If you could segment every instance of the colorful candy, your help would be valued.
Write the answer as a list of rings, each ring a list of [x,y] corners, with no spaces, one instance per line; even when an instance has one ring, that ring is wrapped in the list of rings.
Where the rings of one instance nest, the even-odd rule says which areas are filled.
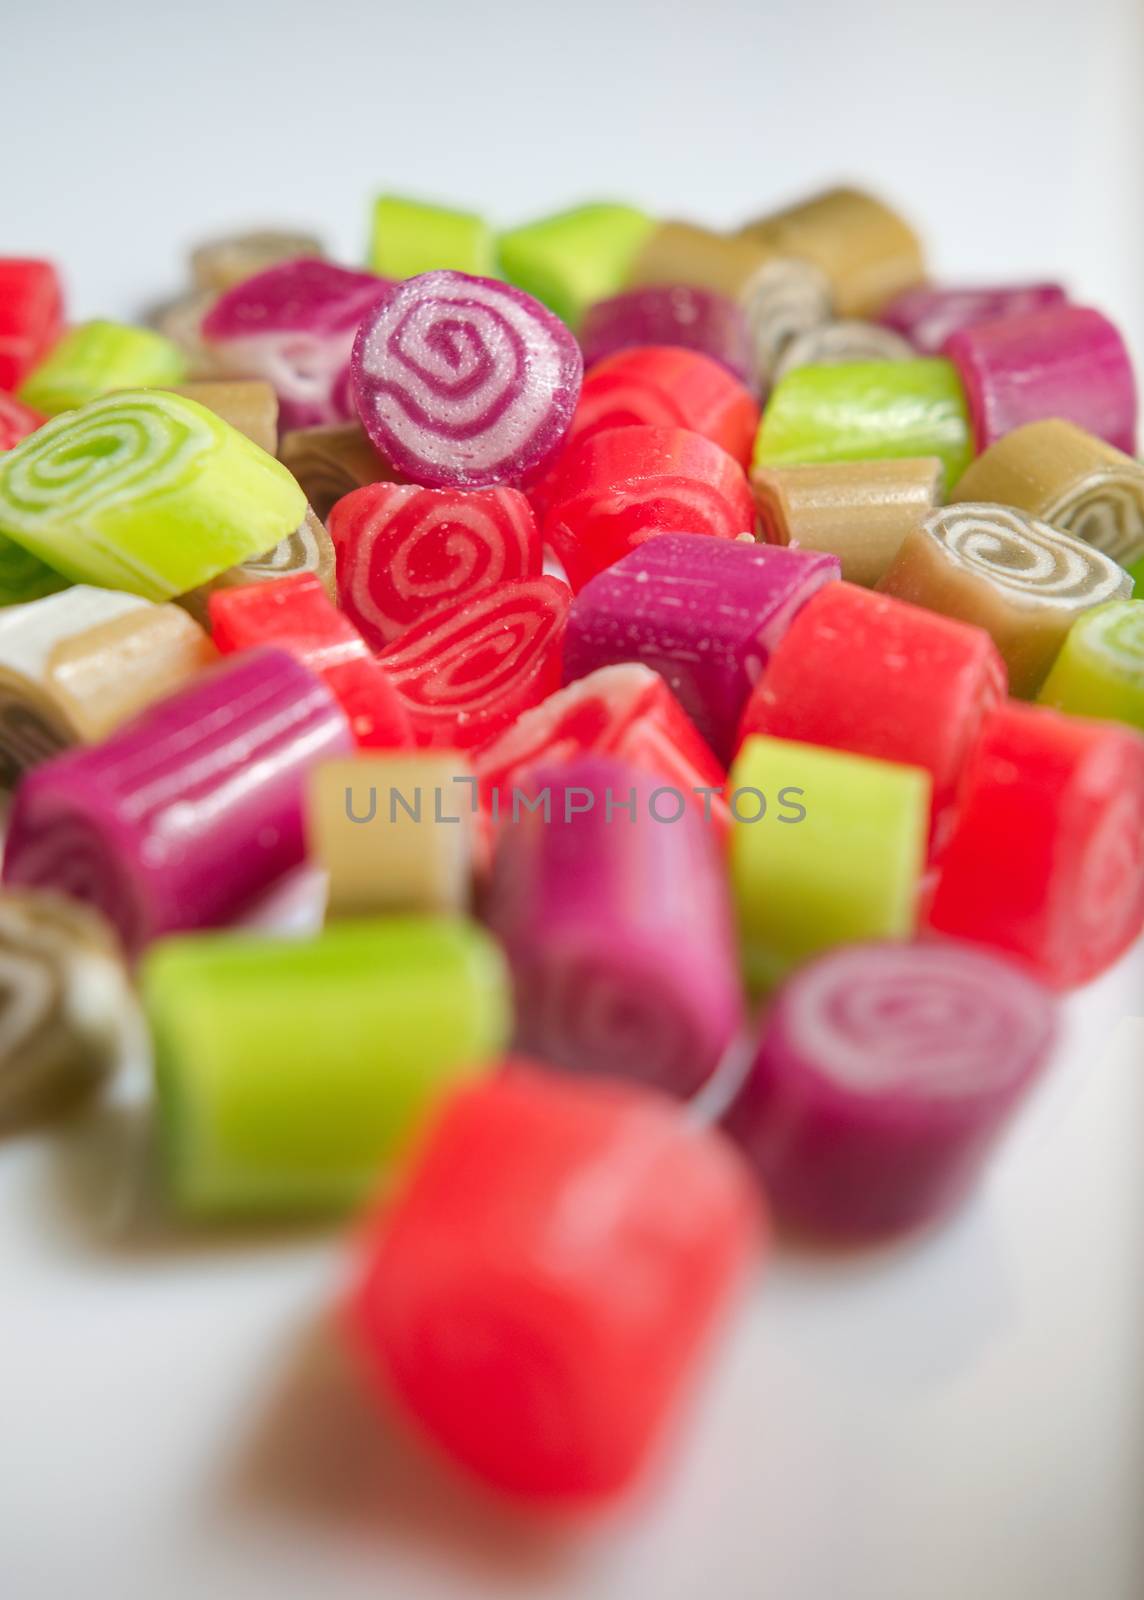
[[[792,342],[830,321],[833,314],[833,303],[829,282],[823,273],[809,262],[795,259],[779,258],[769,261],[759,271],[744,294],[743,301],[751,334],[755,376],[761,388],[770,390],[780,358]]]
[[[69,586],[68,580],[17,543],[0,534],[0,608],[27,603],[58,592]]]
[[[976,625],[989,631],[1006,662],[1013,695],[1032,697],[1040,687],[1072,623],[1083,611],[1110,599],[1127,598],[1132,583],[1121,567],[1093,547],[1001,505],[958,504],[937,511],[907,535],[879,586],[883,592]]]
[[[585,314],[578,334],[587,368],[620,350],[642,346],[674,346],[697,351],[716,361],[741,381],[750,382],[753,374],[753,349],[747,320],[741,307],[730,298],[708,289],[679,284],[648,286],[629,290],[592,305]]]
[[[46,418],[20,402],[13,396],[0,391],[0,453],[10,449],[44,424]]]
[[[498,241],[499,263],[506,279],[544,304],[566,324],[576,330],[586,307],[619,291],[624,286],[635,257],[655,224],[632,206],[596,202],[528,224],[501,235]]]
[[[1044,1067],[1056,1034],[1053,998],[1042,986],[1014,968],[972,947],[945,940],[925,943],[876,943],[844,947],[820,957],[787,979],[768,1010],[757,1056],[723,1122],[751,1161],[781,1217],[798,1227],[837,1239],[870,1240],[931,1224],[952,1210],[970,1191],[1003,1128]]]
[[[350,1308],[350,1332],[369,1370],[435,1444],[470,1474],[502,1492],[529,1502],[590,1507],[622,1494],[649,1469],[678,1415],[763,1237],[757,1192],[733,1150],[718,1134],[690,1126],[664,1098],[632,1085],[572,1081],[513,1064],[496,1076],[461,1090],[446,1103],[395,1200],[381,1208],[363,1240],[361,1270]]]
[[[942,353],[958,367],[968,401],[976,450],[981,451],[1023,424],[1050,418],[1069,420],[1130,455],[1135,451],[1137,401],[1130,357],[1117,328],[1098,311],[1066,304],[961,329],[947,339]]]
[[[325,684],[283,651],[253,651],[204,675],[141,713],[100,745],[60,755],[27,775],[17,789],[2,869],[5,885],[59,890],[102,911],[132,953],[162,932],[223,924],[244,910],[255,896],[303,860],[302,787],[307,767],[324,756],[344,753],[353,745],[347,720]]]
[[[946,851],[928,919],[933,929],[1010,953],[1055,988],[1064,988],[1089,981],[1125,952],[1144,927],[1144,738],[1135,731],[1011,702],[991,712],[963,779],[957,825]]]
[[[872,322],[851,319],[824,322],[801,333],[790,340],[778,356],[773,366],[773,380],[777,382],[789,372],[804,366],[836,365],[878,361],[910,360],[914,357],[914,350],[907,341],[890,330]]]
[[[178,604],[205,627],[210,628],[210,597],[219,590],[275,581],[287,576],[310,575],[315,576],[330,601],[336,600],[335,554],[330,535],[309,507],[300,526],[265,554],[228,569],[205,584],[178,597]]]
[[[320,239],[309,233],[295,230],[257,229],[208,241],[194,249],[190,257],[191,275],[197,287],[217,295],[273,267],[300,259],[322,258],[324,252]]]
[[[354,422],[299,429],[284,433],[279,446],[279,458],[299,483],[317,516],[324,522],[336,501],[364,484],[393,479],[392,469],[378,455],[359,423]]]
[[[1123,721],[1144,731],[1144,600],[1133,599],[1106,603],[1082,614],[1074,623],[1040,693],[1040,702],[1078,715]]]
[[[719,233],[689,222],[667,221],[656,224],[646,235],[628,270],[626,285],[633,287],[648,285],[692,285],[717,292],[745,305],[752,293],[761,273],[772,259],[770,252],[747,240]]]
[[[232,427],[194,401],[159,391],[127,391],[108,396],[50,422],[0,459],[0,531],[69,578],[164,600],[195,587],[242,560],[261,555],[298,526],[307,510],[304,495],[285,469]]]
[[[732,815],[730,871],[738,911],[743,964],[748,983],[756,990],[776,984],[794,965],[832,946],[867,939],[908,937],[914,930],[930,814],[930,774],[918,768],[754,734],[745,740],[728,777],[728,798]]]
[[[484,277],[493,277],[496,269],[496,245],[491,227],[478,215],[384,194],[374,202],[369,257],[370,269],[384,278],[403,279],[441,268]]]
[[[529,804],[499,834],[484,917],[507,953],[514,980],[517,1049],[567,1071],[633,1078],[688,1099],[711,1075],[743,1022],[743,1010],[736,967],[734,929],[722,858],[714,833],[681,791],[611,757],[587,755],[531,771],[525,791]]]
[[[48,417],[82,406],[114,390],[169,386],[179,383],[186,374],[186,360],[181,349],[157,331],[105,321],[92,321],[68,330],[22,381],[19,392],[21,401]]]
[[[533,510],[522,494],[508,487],[477,490],[429,489],[416,486],[379,483],[362,487],[338,502],[329,516],[330,533],[336,549],[339,603],[372,648],[381,650],[421,619],[486,587],[541,575],[542,551]]]
[[[650,538],[663,533],[693,533],[728,539],[751,533],[756,513],[744,471],[724,450],[698,434],[679,428],[631,426],[600,433],[583,440],[567,457],[554,484],[544,525],[544,538],[556,552],[574,589]]]
[[[216,293],[197,291],[191,294],[181,296],[154,309],[148,319],[151,326],[183,352],[186,364],[187,381],[203,381],[216,379],[223,373],[212,349],[203,339],[202,322],[218,298]]]
[[[354,403],[374,447],[402,474],[427,486],[468,488],[524,482],[539,475],[559,450],[576,405],[583,368],[579,348],[566,327],[528,295],[494,280],[443,270],[408,280],[364,317],[354,348],[352,379]]]
[[[276,456],[278,448],[278,398],[272,386],[263,380],[200,380],[179,385],[174,391],[204,406],[249,438],[269,455]]]
[[[922,284],[906,290],[881,308],[878,321],[904,336],[920,354],[937,355],[949,336],[962,329],[997,319],[1018,316],[1064,304],[1068,298],[1064,287],[1055,283],[990,287],[945,288]]]
[[[56,270],[52,264],[44,260],[0,257],[0,391],[13,391],[19,388],[27,375],[46,355],[60,335],[63,325],[63,292]]]
[[[736,733],[742,710],[769,657],[808,598],[840,572],[835,558],[810,552],[684,535],[665,535],[647,542],[587,582],[572,605],[564,648],[564,674],[566,682],[622,661],[639,661],[659,671],[719,759],[728,762],[736,746]]]
[[[179,1210],[197,1217],[276,1216],[345,1209],[373,1191],[449,1089],[480,1071],[502,1050],[509,1025],[507,982],[499,952],[483,932],[459,919],[396,918],[340,922],[305,941],[243,933],[163,940],[149,955],[143,974],[144,997],[155,1040],[158,1105],[168,1187]]]

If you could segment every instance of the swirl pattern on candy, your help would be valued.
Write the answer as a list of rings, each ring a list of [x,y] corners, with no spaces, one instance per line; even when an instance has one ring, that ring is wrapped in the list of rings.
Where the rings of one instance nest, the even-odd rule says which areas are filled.
[[[680,284],[639,287],[594,304],[586,313],[578,334],[586,368],[621,350],[638,346],[674,346],[700,352],[717,362],[743,383],[753,380],[753,354],[749,328],[743,310],[734,301],[711,290]]]
[[[1065,303],[1067,296],[1063,287],[1055,282],[997,287],[952,288],[922,285],[904,291],[881,309],[878,320],[907,339],[920,354],[936,355],[950,335],[963,328],[1004,317],[1019,316]]]
[[[476,591],[507,581],[541,576],[542,552],[534,514],[525,496],[509,487],[464,491],[375,483],[344,497],[331,511],[329,527],[336,551],[339,604],[372,647],[381,650],[423,617]]]
[[[1144,731],[1144,600],[1113,601],[1086,612],[1074,623],[1038,697],[1041,702],[1081,716],[1105,718],[1126,722]]]
[[[291,430],[283,434],[278,451],[279,458],[300,484],[317,517],[324,522],[335,503],[353,490],[368,483],[393,480],[393,469],[379,456],[359,423],[352,422]]]
[[[858,320],[825,321],[799,334],[787,343],[775,361],[773,371],[774,380],[778,381],[789,372],[803,366],[902,360],[912,359],[915,353],[909,342],[894,332],[875,323]]]
[[[758,270],[745,294],[743,302],[752,341],[753,369],[760,385],[768,389],[775,378],[780,357],[791,342],[830,321],[833,305],[829,281],[819,269],[807,261],[780,258],[769,262]]]
[[[361,421],[376,448],[403,475],[426,486],[470,488],[521,483],[539,475],[561,447],[578,399],[583,368],[580,349],[567,327],[532,297],[501,282],[442,270],[407,280],[364,318],[353,351],[352,392]]]

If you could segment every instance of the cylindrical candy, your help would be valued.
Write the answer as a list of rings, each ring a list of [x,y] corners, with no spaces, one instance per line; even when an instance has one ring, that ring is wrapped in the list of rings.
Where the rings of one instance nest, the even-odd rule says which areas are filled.
[[[781,1218],[797,1227],[834,1239],[872,1240],[933,1223],[954,1208],[974,1185],[1001,1130],[1039,1075],[1055,1040],[1055,1009],[1051,993],[1015,968],[970,946],[937,939],[927,943],[871,943],[841,948],[818,958],[788,979],[768,1009],[756,1058],[724,1118],[724,1127],[745,1151]]]
[[[63,292],[55,267],[46,260],[0,256],[0,391],[14,391],[59,338],[63,325]]]
[[[499,951],[482,931],[460,919],[394,918],[337,922],[307,941],[241,933],[164,940],[150,953],[143,974],[144,998],[155,1041],[158,1107],[167,1182],[179,1210],[205,1219],[249,1215],[275,1216],[344,1209],[374,1191],[449,1089],[483,1069],[502,1050],[509,1026],[508,984]]]
[[[804,366],[833,365],[913,359],[915,353],[911,345],[899,335],[873,322],[851,319],[824,322],[793,337],[778,356],[773,367],[773,381],[778,381],[789,372]]]
[[[674,346],[697,351],[718,362],[742,382],[752,381],[754,361],[749,329],[744,312],[736,302],[712,290],[681,284],[639,287],[593,304],[584,315],[579,335],[586,368],[617,352],[636,346]]]
[[[105,321],[91,321],[68,330],[23,381],[18,395],[25,404],[50,417],[87,404],[111,391],[178,384],[186,374],[186,359],[180,348],[157,331]]]
[[[366,484],[394,479],[393,469],[379,456],[359,423],[353,422],[292,430],[283,434],[278,451],[279,458],[299,483],[318,518],[325,522],[334,504],[345,495]]]
[[[1089,981],[1125,952],[1144,928],[1144,736],[1126,728],[1011,702],[991,712],[964,775],[957,823],[944,857],[928,920],[934,929],[1008,952],[1054,987],[1065,988]]]
[[[369,257],[370,270],[388,279],[404,279],[442,268],[487,277],[493,276],[496,268],[496,240],[490,225],[480,216],[391,195],[382,195],[374,202]]]
[[[957,288],[921,284],[905,291],[881,308],[878,321],[905,337],[920,354],[937,355],[948,337],[961,329],[1004,317],[1018,316],[1066,303],[1067,293],[1061,285],[1047,282],[1024,285]]]
[[[745,305],[762,273],[771,260],[771,253],[746,239],[720,233],[689,222],[665,221],[654,225],[646,235],[628,270],[626,286],[687,284],[715,291]]]
[[[373,649],[381,650],[419,620],[480,590],[500,583],[541,576],[542,550],[534,512],[520,491],[509,488],[461,490],[378,483],[360,488],[339,501],[330,513],[329,528],[336,551],[338,602]]]
[[[1137,397],[1130,356],[1116,327],[1097,310],[1065,304],[1017,317],[1009,317],[961,329],[946,339],[942,353],[956,364],[965,388],[977,451],[981,451],[1023,424],[1050,418],[1069,420],[1130,455],[1135,451]]]
[[[278,448],[278,398],[272,386],[263,380],[236,379],[232,380],[200,380],[178,385],[174,391],[206,407],[249,438],[269,455],[276,456]]]
[[[1090,545],[1002,505],[958,503],[935,512],[907,535],[879,585],[883,592],[982,627],[991,634],[1006,662],[1012,694],[1025,699],[1036,694],[1078,614],[1109,599],[1128,598],[1132,580],[1112,559]]]
[[[325,684],[283,651],[252,651],[214,670],[141,713],[102,744],[60,755],[27,775],[17,789],[3,866],[5,884],[58,890],[101,910],[133,953],[160,932],[223,924],[243,910],[256,895],[303,860],[302,789],[305,771],[315,761],[353,747],[347,720]]]
[[[753,500],[743,469],[723,450],[709,440],[685,429],[633,425],[597,434],[581,442],[567,457],[553,486],[544,525],[545,540],[554,548],[574,589],[648,539],[663,533],[690,533],[730,539],[752,533],[755,517]]]
[[[534,298],[495,280],[442,270],[407,280],[363,319],[354,347],[352,373],[353,399],[366,432],[379,452],[403,475],[426,486],[470,487],[520,483],[540,475],[562,445],[578,398],[583,369],[581,353],[569,330]]]
[[[833,314],[833,304],[829,282],[820,270],[807,261],[780,257],[767,262],[752,281],[742,299],[751,334],[755,378],[764,392],[771,387],[780,357],[791,342],[830,321]]]
[[[0,391],[0,453],[9,450],[40,427],[48,419],[17,400],[10,394]]]
[[[474,1478],[524,1502],[585,1510],[620,1496],[645,1474],[668,1438],[763,1239],[757,1190],[733,1148],[718,1133],[693,1127],[662,1097],[632,1085],[574,1081],[514,1064],[495,1076],[458,1092],[447,1102],[395,1199],[381,1207],[363,1239],[360,1274],[350,1307],[350,1332],[372,1376],[435,1444]]]
[[[501,234],[497,242],[500,267],[507,280],[544,304],[567,325],[575,330],[586,307],[619,291],[624,286],[636,254],[654,226],[650,217],[630,206],[606,202],[587,204]]]
[[[24,604],[58,592],[69,587],[69,580],[16,542],[0,534],[0,608]]]
[[[263,555],[227,569],[206,584],[177,597],[177,603],[205,628],[210,629],[210,596],[221,589],[247,586],[302,574],[315,576],[331,602],[336,600],[335,554],[332,540],[313,510],[309,509],[298,528]]]
[[[735,750],[738,724],[746,701],[772,653],[809,597],[840,573],[836,559],[815,553],[686,535],[665,535],[647,542],[587,582],[572,604],[564,646],[563,669],[566,682],[622,661],[639,661],[660,672],[717,756],[726,763]]]
[[[1082,614],[1073,625],[1039,695],[1040,702],[1077,715],[1123,721],[1144,731],[1144,600],[1112,601]]]
[[[261,228],[206,241],[193,250],[190,257],[191,275],[198,288],[218,294],[275,266],[304,258],[309,259],[321,258],[324,253],[321,240],[309,233],[296,230]]]

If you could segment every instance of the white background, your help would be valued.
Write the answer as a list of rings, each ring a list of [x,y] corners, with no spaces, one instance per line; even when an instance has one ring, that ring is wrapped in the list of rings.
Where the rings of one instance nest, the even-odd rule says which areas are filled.
[[[554,1546],[477,1507],[373,1423],[321,1325],[344,1271],[341,1249],[321,1237],[213,1242],[163,1229],[140,1176],[146,1142],[127,1096],[61,1133],[0,1148],[0,1593],[8,1600],[122,1599],[431,1600],[463,1593],[551,1600],[756,1600],[1127,1600],[1144,1586],[1136,1533],[1144,1494],[1141,1263],[1144,1259],[1144,1028],[1144,954],[1138,952],[1070,1007],[1070,1043],[970,1209],[934,1239],[848,1262],[782,1254],[746,1308],[657,1499],[619,1525]],[[0,253],[47,253],[64,263],[76,315],[126,315],[179,289],[185,246],[241,222],[314,224],[348,260],[363,249],[370,193],[384,187],[468,204],[507,224],[582,198],[612,196],[723,225],[840,176],[867,182],[898,203],[928,236],[936,272],[979,279],[1060,275],[1144,346],[1144,14],[1134,0],[785,4],[455,3],[161,6],[156,0],[22,7],[0,0],[5,148]]]

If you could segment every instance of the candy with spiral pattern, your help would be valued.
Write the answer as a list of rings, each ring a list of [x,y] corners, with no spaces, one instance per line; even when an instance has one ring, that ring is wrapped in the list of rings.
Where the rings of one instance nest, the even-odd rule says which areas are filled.
[[[832,365],[873,361],[909,360],[915,354],[908,341],[896,333],[875,323],[854,319],[824,322],[799,334],[785,346],[774,365],[774,378],[776,382],[798,367]]]
[[[1144,600],[1113,601],[1084,613],[1073,625],[1038,698],[1043,703],[1080,716],[1114,719],[1144,731]]]
[[[753,363],[756,379],[762,388],[769,389],[775,378],[780,357],[792,341],[829,321],[834,310],[829,281],[819,269],[807,261],[780,258],[767,263],[752,278],[742,298],[752,340]]]

